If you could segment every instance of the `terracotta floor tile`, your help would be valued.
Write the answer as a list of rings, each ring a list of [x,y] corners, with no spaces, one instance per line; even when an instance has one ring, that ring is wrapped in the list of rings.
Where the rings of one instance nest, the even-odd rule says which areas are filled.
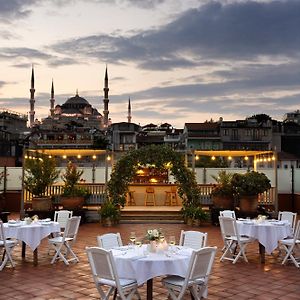
[[[130,231],[135,231],[138,236],[144,236],[147,228],[161,228],[166,236],[175,235],[178,243],[180,230],[200,230],[208,233],[208,245],[219,247],[209,283],[208,300],[235,299],[241,300],[246,299],[269,300],[273,299],[288,300],[300,299],[299,270],[292,264],[282,266],[280,257],[273,255],[267,255],[265,265],[259,264],[258,244],[254,243],[248,246],[246,254],[250,263],[246,263],[241,260],[234,265],[230,261],[220,262],[222,243],[219,227],[205,225],[197,228],[181,224],[124,224],[109,228],[103,227],[99,224],[84,224],[80,226],[78,238],[73,248],[79,258],[80,262],[66,266],[61,261],[53,265],[49,264],[54,254],[48,255],[48,244],[45,238],[39,247],[39,264],[35,268],[32,263],[32,252],[27,248],[26,259],[22,260],[20,246],[13,251],[13,257],[16,263],[16,268],[5,267],[0,273],[0,281],[1,287],[0,300],[18,300],[36,299],[41,300],[92,299],[99,299],[98,293],[94,285],[85,251],[85,246],[96,246],[96,236],[102,234],[110,232],[120,232],[124,244],[128,243]],[[167,293],[161,284],[161,278],[155,278],[154,283],[154,300],[167,300]],[[146,299],[146,289],[145,285],[139,289],[142,300]],[[184,300],[190,299],[190,295],[186,293]]]

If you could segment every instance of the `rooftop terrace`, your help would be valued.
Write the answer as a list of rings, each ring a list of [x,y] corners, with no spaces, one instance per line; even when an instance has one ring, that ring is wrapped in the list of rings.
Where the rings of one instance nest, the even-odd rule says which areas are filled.
[[[96,236],[107,232],[120,232],[124,243],[129,241],[129,231],[135,231],[137,236],[143,236],[148,228],[161,228],[166,236],[175,235],[178,241],[181,230],[200,230],[208,233],[208,246],[217,246],[218,250],[213,269],[209,282],[208,299],[258,299],[262,300],[269,299],[300,299],[300,286],[299,282],[300,276],[299,270],[292,264],[281,266],[281,259],[276,251],[273,255],[266,255],[266,264],[259,264],[258,243],[253,243],[247,247],[248,264],[241,260],[234,265],[230,262],[219,262],[222,246],[222,241],[219,227],[204,225],[200,227],[190,227],[184,224],[121,224],[110,228],[102,227],[99,223],[82,224],[79,229],[79,235],[76,243],[73,248],[80,259],[79,263],[67,266],[61,261],[51,266],[50,262],[53,255],[48,255],[48,240],[44,239],[38,249],[39,253],[39,265],[34,267],[32,261],[32,253],[28,247],[26,254],[26,260],[21,260],[21,246],[16,247],[13,253],[17,268],[13,269],[8,265],[0,274],[1,289],[0,299],[36,299],[40,300],[47,299],[100,299],[93,282],[85,251],[85,246],[96,246]],[[154,300],[167,299],[167,293],[161,284],[161,278],[154,278]],[[146,284],[139,289],[142,299],[146,299]],[[184,299],[190,299],[189,293]]]

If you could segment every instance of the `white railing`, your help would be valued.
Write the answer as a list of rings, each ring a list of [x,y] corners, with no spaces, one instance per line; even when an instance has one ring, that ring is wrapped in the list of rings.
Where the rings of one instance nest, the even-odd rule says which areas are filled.
[[[276,177],[277,175],[277,187],[278,193],[284,193],[289,194],[292,190],[292,173],[291,169],[278,169],[276,176],[274,169],[258,170],[265,173],[271,181],[272,189],[260,196],[259,201],[265,204],[269,204],[274,203],[274,199],[276,199]],[[200,168],[196,168],[195,171],[196,178],[201,190],[201,201],[205,204],[210,204],[210,195],[212,186],[215,182],[212,175],[217,175],[221,169],[213,168],[208,169]],[[22,191],[22,167],[7,167],[6,169],[7,177],[0,183],[0,193],[6,189],[6,191]],[[105,167],[81,167],[84,171],[82,178],[85,183],[97,186],[104,186],[106,174]],[[294,174],[293,178],[294,182],[294,193],[300,193],[300,169],[294,169]],[[237,172],[240,173],[246,173],[246,169],[228,169],[225,171],[233,173]],[[109,181],[111,170],[110,165],[107,171],[107,177]],[[0,172],[4,170],[4,168],[0,166]],[[60,177],[58,181],[62,184],[62,180]],[[61,175],[65,169],[61,168]],[[97,194],[97,192],[92,192],[92,194]],[[59,192],[52,191],[54,192],[54,194]],[[4,184],[4,180],[7,182]],[[99,196],[95,196],[95,199]]]
[[[80,187],[87,189],[90,194],[89,198],[85,200],[85,204],[88,205],[100,205],[104,200],[105,189],[105,185],[103,184],[90,184],[82,183],[84,184],[80,184]],[[55,185],[48,187],[46,191],[45,196],[49,196],[53,197],[53,203],[59,205],[60,203],[60,195],[62,194],[64,185],[62,184],[55,184]],[[25,207],[30,205],[33,196],[28,190],[24,190],[23,192],[23,196],[24,202]]]

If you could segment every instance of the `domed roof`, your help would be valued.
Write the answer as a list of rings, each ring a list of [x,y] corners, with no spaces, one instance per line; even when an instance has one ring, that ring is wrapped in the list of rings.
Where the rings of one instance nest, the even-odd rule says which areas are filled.
[[[65,103],[66,104],[80,104],[89,105],[89,102],[85,99],[81,97],[77,94],[75,96],[68,99]]]

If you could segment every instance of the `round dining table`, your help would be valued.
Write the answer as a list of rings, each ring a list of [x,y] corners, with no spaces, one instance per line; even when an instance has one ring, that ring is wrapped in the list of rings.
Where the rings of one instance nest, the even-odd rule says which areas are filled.
[[[148,251],[148,245],[144,244],[140,246],[125,246],[112,249],[112,251],[116,264],[118,274],[120,278],[132,279],[136,280],[138,285],[140,285],[146,282],[147,284],[147,300],[153,300],[153,278],[158,276],[167,275],[177,275],[183,277],[185,277],[193,249],[179,246],[173,246],[165,251],[159,251],[152,253]]]
[[[291,226],[287,221],[271,220],[262,220],[264,221],[257,220],[237,219],[237,225],[240,236],[241,235],[249,236],[259,241],[259,246],[260,260],[263,264],[265,261],[265,252],[271,254],[278,246],[278,241],[292,235],[292,230]]]

